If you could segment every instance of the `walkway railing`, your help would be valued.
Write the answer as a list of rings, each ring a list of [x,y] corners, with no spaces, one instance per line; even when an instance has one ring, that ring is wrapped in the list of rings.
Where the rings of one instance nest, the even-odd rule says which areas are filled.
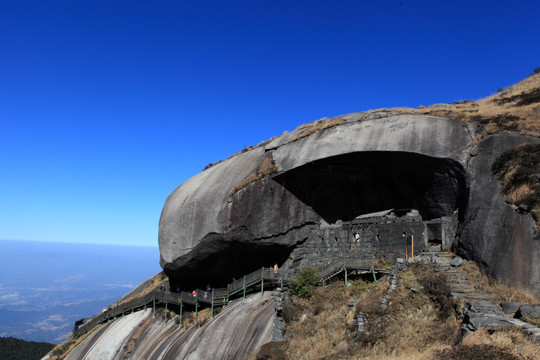
[[[374,254],[370,254],[362,257],[349,257],[339,258],[321,268],[319,272],[321,276],[321,282],[324,287],[326,281],[343,272],[345,273],[345,280],[347,277],[347,272],[355,270],[367,270],[374,273],[375,265],[375,258]]]
[[[74,328],[73,337],[77,337],[86,332],[98,324],[135,311],[139,309],[145,309],[151,305],[155,312],[156,304],[165,304],[166,309],[170,305],[180,306],[180,312],[182,312],[182,307],[186,304],[195,306],[196,316],[200,305],[212,306],[212,317],[214,305],[220,306],[228,303],[230,297],[242,291],[245,298],[247,289],[261,283],[261,292],[264,291],[264,281],[287,283],[294,279],[295,273],[293,269],[283,269],[263,268],[253,272],[230,284],[225,288],[212,289],[211,291],[196,291],[195,294],[187,292],[176,293],[167,291],[160,291],[156,290],[139,298],[136,298],[129,301],[108,309],[104,312],[92,318],[85,323]]]
[[[264,282],[266,281],[283,284],[293,281],[297,274],[294,269],[277,269],[264,267],[230,283],[226,288],[219,288],[208,291],[196,291],[196,293],[183,292],[177,293],[157,290],[142,296],[108,309],[102,313],[90,319],[85,323],[74,328],[73,337],[78,337],[98,324],[132,312],[152,306],[155,314],[156,305],[165,304],[166,310],[169,305],[180,306],[180,323],[182,318],[182,311],[185,304],[195,306],[195,318],[196,320],[199,307],[205,305],[211,307],[211,314],[213,318],[214,306],[222,306],[227,304],[231,296],[242,292],[245,298],[247,289],[260,283],[262,294],[264,290]],[[347,271],[356,270],[365,270],[374,271],[374,255],[361,258],[340,258],[319,269],[322,284],[344,271],[347,278]]]

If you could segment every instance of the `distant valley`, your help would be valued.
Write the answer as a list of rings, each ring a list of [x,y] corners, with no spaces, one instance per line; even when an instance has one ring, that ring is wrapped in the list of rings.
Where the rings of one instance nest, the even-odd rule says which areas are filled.
[[[93,316],[143,281],[160,271],[159,262],[159,249],[152,247],[140,247],[20,241],[0,240],[0,337],[15,337],[30,341],[39,341],[57,343],[64,341],[72,330],[74,321],[81,318]]]

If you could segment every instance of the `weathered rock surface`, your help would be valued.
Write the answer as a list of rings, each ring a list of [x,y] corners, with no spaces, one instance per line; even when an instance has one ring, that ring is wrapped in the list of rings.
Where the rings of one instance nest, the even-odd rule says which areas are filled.
[[[106,360],[143,359],[147,360],[160,359],[244,359],[257,352],[263,344],[271,341],[274,310],[272,297],[268,295],[263,298],[259,294],[248,296],[245,300],[238,300],[229,304],[221,313],[212,320],[200,326],[193,326],[185,330],[172,319],[166,323],[160,315],[152,319],[152,309],[140,311],[117,319],[101,326],[80,343],[77,347],[66,356],[66,360]],[[145,326],[137,341],[132,344],[132,352],[127,355],[126,351],[129,347],[130,339],[139,331],[141,326]],[[143,325],[148,320],[149,324]]]
[[[468,173],[470,193],[466,214],[461,227],[462,231],[458,239],[457,248],[458,253],[468,259],[473,259],[479,263],[487,273],[499,279],[503,279],[512,284],[523,284],[540,294],[540,236],[536,230],[534,219],[529,215],[524,215],[517,211],[505,202],[505,198],[500,181],[492,174],[491,167],[494,161],[505,151],[527,142],[539,142],[540,139],[508,133],[501,133],[496,135],[490,136],[480,142],[471,152],[474,156],[469,160]]]
[[[513,315],[517,312],[518,308],[517,304],[513,303],[515,302],[508,301],[504,301],[500,303],[502,310],[505,314],[509,314]]]
[[[450,265],[453,267],[458,267],[462,265],[462,258],[458,256],[456,256],[451,260]]]
[[[439,253],[436,257],[428,259],[430,263],[435,263],[436,271],[444,273],[454,301],[458,318],[462,319],[461,329],[466,333],[472,331],[483,329],[490,332],[512,329],[520,329],[525,333],[529,335],[533,341],[540,342],[540,328],[533,324],[524,321],[532,319],[534,317],[527,317],[521,320],[513,317],[513,313],[517,308],[516,304],[512,302],[503,302],[497,305],[497,301],[489,295],[476,288],[470,280],[467,272],[461,267],[452,267],[448,261],[449,253]],[[540,307],[526,305],[522,305],[519,309],[523,308],[525,312],[531,310],[540,312]],[[423,257],[425,262],[428,257],[424,253]]]
[[[533,320],[540,320],[540,305],[530,305],[526,304],[520,306],[517,315],[518,318],[527,318]]]
[[[203,286],[208,281],[217,286],[263,266],[281,265],[292,266],[291,253],[306,242],[312,246],[317,233],[322,240],[321,225],[354,219],[358,215],[389,209],[415,208],[424,220],[451,217],[457,209],[459,230],[454,245],[460,256],[479,261],[490,274],[540,290],[540,260],[540,241],[531,216],[518,213],[506,204],[499,181],[491,171],[491,164],[504,151],[526,142],[539,142],[537,138],[505,133],[489,136],[470,149],[471,140],[476,136],[474,124],[467,125],[457,120],[423,115],[398,115],[380,112],[369,114],[359,113],[326,120],[343,123],[299,138],[305,128],[285,134],[262,146],[235,156],[204,171],[179,186],[167,199],[160,219],[159,234],[161,264],[174,286]],[[232,190],[251,174],[256,172],[267,157],[277,166],[277,172],[253,182],[232,195]]]

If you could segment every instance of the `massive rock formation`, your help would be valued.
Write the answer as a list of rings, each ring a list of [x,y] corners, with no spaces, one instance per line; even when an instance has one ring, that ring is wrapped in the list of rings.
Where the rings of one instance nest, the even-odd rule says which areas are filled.
[[[476,143],[477,124],[442,117],[400,114],[391,112],[357,113],[324,120],[283,135],[213,166],[183,183],[167,199],[160,219],[159,240],[161,263],[173,286],[188,287],[202,286],[208,282],[217,287],[258,268],[276,263],[288,267],[301,264],[307,248],[331,248],[329,230],[362,215],[388,209],[416,209],[424,221],[457,218],[451,231],[455,249],[464,256],[479,261],[489,273],[536,289],[540,289],[540,270],[537,266],[540,254],[539,236],[532,216],[515,211],[505,200],[499,180],[491,171],[491,165],[502,152],[528,142],[540,142],[538,138],[506,133],[491,135]],[[426,244],[428,231],[418,235]]]
[[[271,341],[273,318],[273,301],[269,293],[264,298],[257,294],[232,302],[216,317],[211,321],[184,329],[174,320],[164,321],[162,316],[152,317],[152,309],[133,313],[100,326],[66,355],[65,360],[100,359],[104,360],[141,359],[244,359],[255,353],[265,343]],[[44,360],[50,359],[47,355]]]

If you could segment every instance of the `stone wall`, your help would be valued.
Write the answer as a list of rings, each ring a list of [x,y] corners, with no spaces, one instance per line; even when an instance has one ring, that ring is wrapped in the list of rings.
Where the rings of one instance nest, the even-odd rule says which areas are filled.
[[[405,257],[406,238],[402,235],[414,235],[414,250],[418,253],[426,249],[426,227],[419,214],[409,214],[401,217],[391,216],[380,216],[366,217],[343,223],[339,222],[334,225],[320,226],[314,226],[306,241],[293,251],[286,265],[296,268],[308,265],[316,267],[320,267],[333,261],[337,257],[370,255],[374,254],[379,257],[386,258]],[[411,245],[408,249],[410,255]]]

